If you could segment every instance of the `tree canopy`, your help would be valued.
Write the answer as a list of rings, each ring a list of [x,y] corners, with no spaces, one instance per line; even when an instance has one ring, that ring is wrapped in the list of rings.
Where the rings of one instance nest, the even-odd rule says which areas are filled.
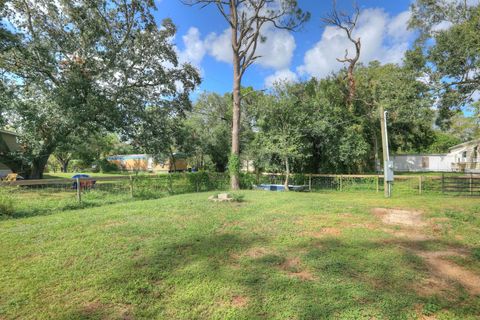
[[[145,145],[149,136],[142,133],[139,127],[158,127],[171,115],[178,115],[190,107],[189,92],[201,81],[197,72],[190,64],[179,65],[172,39],[176,31],[174,24],[168,19],[157,25],[152,14],[155,6],[153,1],[82,0],[78,1],[11,0],[4,7],[2,12],[13,35],[19,39],[18,44],[0,52],[0,68],[3,82],[12,93],[6,113],[9,123],[16,128],[21,138],[30,167],[29,176],[41,177],[44,166],[50,154],[73,133],[97,131],[101,128],[120,131],[125,137]]]

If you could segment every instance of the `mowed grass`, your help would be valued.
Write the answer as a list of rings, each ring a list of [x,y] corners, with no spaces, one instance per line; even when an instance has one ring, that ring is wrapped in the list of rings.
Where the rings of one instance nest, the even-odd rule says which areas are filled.
[[[49,215],[0,221],[0,319],[415,319],[429,316],[433,319],[478,319],[480,315],[480,297],[471,294],[459,284],[449,280],[447,287],[427,291],[432,274],[429,266],[409,249],[408,239],[400,240],[392,235],[397,227],[385,226],[372,212],[372,208],[404,208],[421,210],[427,220],[436,222],[424,231],[435,239],[412,244],[429,251],[452,247],[465,249],[469,254],[454,261],[470,271],[480,273],[480,202],[478,198],[419,196],[405,198],[383,199],[381,195],[372,193],[284,193],[243,191],[244,201],[237,203],[210,203],[206,198],[213,193],[184,194],[156,200],[136,201],[83,209],[53,212]]]

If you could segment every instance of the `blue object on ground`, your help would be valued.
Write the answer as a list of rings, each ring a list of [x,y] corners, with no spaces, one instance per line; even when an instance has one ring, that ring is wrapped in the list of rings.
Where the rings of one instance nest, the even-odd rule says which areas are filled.
[[[86,182],[83,182],[85,183],[80,182],[81,189],[86,188],[93,188],[96,183],[96,181],[94,180],[90,180]],[[91,178],[90,175],[86,174],[77,174],[73,176],[72,175],[72,179],[87,179]],[[72,187],[72,189],[77,189],[77,181],[74,181]]]
[[[259,190],[272,191],[285,191],[285,187],[284,185],[272,184],[262,184],[258,186],[255,188]]]
[[[77,174],[73,176],[72,175],[72,179],[75,179],[80,178],[78,179],[85,178],[90,178],[90,175],[86,174]]]
[[[257,186],[254,188],[258,190],[273,191],[285,191],[285,187],[284,185],[276,184],[261,184]],[[305,191],[308,186],[298,185],[289,185],[288,188],[292,191]]]

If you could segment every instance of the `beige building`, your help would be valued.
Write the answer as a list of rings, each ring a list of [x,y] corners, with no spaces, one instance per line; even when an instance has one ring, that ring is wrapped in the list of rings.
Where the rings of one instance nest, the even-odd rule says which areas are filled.
[[[480,138],[475,140],[469,141],[450,148],[449,153],[453,158],[452,169],[453,171],[468,172],[480,172]]]
[[[3,156],[10,152],[14,152],[19,150],[20,146],[17,140],[18,134],[9,131],[0,130],[0,177],[6,175],[12,171],[6,164],[2,163],[2,156]]]

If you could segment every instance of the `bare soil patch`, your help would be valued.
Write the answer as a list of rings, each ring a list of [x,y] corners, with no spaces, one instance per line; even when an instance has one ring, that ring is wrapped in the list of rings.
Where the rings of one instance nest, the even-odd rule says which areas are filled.
[[[288,276],[297,278],[305,281],[314,280],[314,276],[310,272],[306,270],[302,267],[301,262],[299,258],[295,257],[295,258],[288,259],[281,265],[281,269],[285,272],[286,272]]]
[[[247,306],[249,301],[249,298],[244,296],[238,295],[232,297],[231,304],[235,307],[239,308],[243,308]]]
[[[87,316],[95,314],[104,310],[104,306],[101,302],[97,301],[93,301],[84,305],[82,309],[82,314],[86,315]]]
[[[395,225],[411,227],[422,227],[427,225],[422,218],[422,213],[419,211],[398,209],[374,208],[373,213],[381,219],[384,224],[391,225]]]
[[[271,253],[271,250],[268,249],[263,247],[252,247],[243,252],[239,254],[232,254],[232,258],[237,259],[241,257],[245,257],[245,256],[250,258],[257,259]]]
[[[432,274],[437,277],[446,281],[450,280],[459,283],[472,295],[480,295],[480,276],[471,271],[464,268],[452,262],[444,259],[445,257],[452,256],[465,256],[465,252],[459,252],[451,250],[446,251],[432,252],[417,252],[417,255],[423,258],[428,265]]]
[[[411,243],[406,249],[409,250],[424,260],[429,269],[430,277],[418,286],[419,293],[430,295],[442,292],[453,291],[455,282],[464,287],[471,295],[480,295],[480,276],[446,259],[451,256],[464,257],[468,257],[468,251],[460,248],[452,248],[448,250],[440,251],[432,251],[420,250],[418,244],[424,241],[436,239],[434,237],[426,235],[423,227],[429,226],[434,233],[441,232],[442,228],[438,224],[430,225],[423,220],[421,212],[408,210],[396,209],[374,208],[373,213],[381,219],[384,224],[391,225],[400,226],[400,230],[383,229],[384,231],[392,234],[400,238],[408,239]]]
[[[333,227],[324,227],[326,228],[321,228],[321,230],[319,231],[307,232],[303,232],[301,235],[307,236],[315,238],[322,238],[326,236],[337,236],[341,235],[342,232],[341,229]]]

